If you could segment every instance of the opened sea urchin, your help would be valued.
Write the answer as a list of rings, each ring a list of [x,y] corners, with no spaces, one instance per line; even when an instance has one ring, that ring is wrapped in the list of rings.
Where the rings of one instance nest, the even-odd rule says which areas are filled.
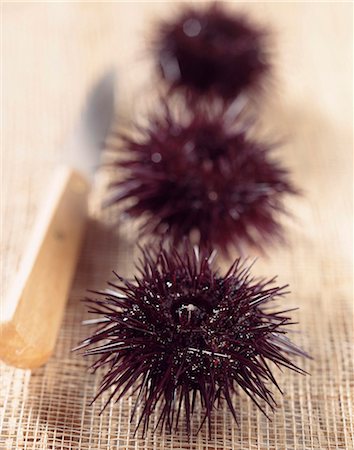
[[[85,354],[97,358],[93,365],[94,369],[105,367],[106,371],[96,398],[106,391],[110,394],[106,405],[112,400],[119,400],[132,388],[137,395],[133,415],[140,406],[138,426],[142,424],[144,432],[148,429],[151,417],[157,408],[158,425],[166,426],[169,431],[178,426],[181,416],[185,418],[186,430],[190,432],[191,418],[195,410],[196,403],[200,403],[210,429],[213,410],[220,405],[220,400],[225,400],[235,420],[237,415],[234,404],[233,395],[239,387],[262,409],[262,401],[272,408],[276,407],[270,384],[280,389],[272,372],[272,366],[285,367],[303,373],[292,360],[296,356],[306,355],[286,337],[288,326],[292,323],[287,311],[271,309],[274,300],[280,300],[286,292],[286,287],[273,286],[274,280],[257,280],[250,275],[248,267],[238,258],[224,276],[212,267],[213,255],[202,253],[186,244],[182,251],[160,249],[156,251],[145,248],[138,269],[139,275],[132,282],[117,275],[117,282],[102,292],[96,292],[97,298],[89,300],[90,312],[99,316],[91,321],[99,323],[101,327],[78,347],[86,349]]]
[[[123,208],[129,216],[141,218],[141,234],[168,235],[176,245],[185,236],[190,237],[194,232],[194,242],[209,248],[218,248],[227,253],[230,246],[242,251],[245,244],[263,249],[269,244],[283,239],[282,228],[279,217],[285,210],[283,202],[285,194],[296,194],[296,189],[291,182],[288,172],[273,155],[273,145],[250,138],[250,129],[238,119],[230,121],[229,110],[222,108],[220,113],[199,109],[190,109],[180,112],[179,118],[166,104],[163,112],[149,117],[147,126],[139,128],[135,134],[121,136],[121,144],[117,149],[121,158],[112,165],[124,171],[121,177],[112,179],[108,204],[123,203]]]

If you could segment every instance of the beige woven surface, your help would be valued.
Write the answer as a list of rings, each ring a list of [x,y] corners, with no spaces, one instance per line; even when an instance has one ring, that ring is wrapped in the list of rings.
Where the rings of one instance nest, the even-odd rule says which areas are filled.
[[[145,440],[133,435],[134,424],[128,422],[134,399],[128,398],[98,416],[103,400],[88,406],[99,384],[100,374],[92,375],[86,371],[88,362],[69,350],[90,331],[79,324],[87,317],[86,308],[79,301],[87,288],[101,287],[113,268],[125,275],[131,273],[135,239],[112,225],[114,218],[100,210],[99,203],[104,187],[103,174],[98,179],[92,204],[93,218],[90,224],[55,354],[44,367],[32,372],[1,366],[0,397],[0,449],[221,449],[225,450],[248,449],[353,449],[353,372],[352,197],[352,4],[336,3],[279,3],[234,5],[271,24],[276,32],[278,59],[276,97],[268,99],[263,114],[265,125],[278,131],[287,140],[281,154],[293,171],[295,181],[304,189],[304,198],[290,201],[289,207],[299,220],[287,223],[289,247],[274,250],[267,259],[261,258],[255,268],[256,272],[266,275],[279,274],[280,282],[289,282],[293,291],[284,303],[301,308],[294,315],[300,324],[294,340],[313,355],[314,360],[303,361],[303,367],[312,374],[306,378],[287,372],[276,374],[285,394],[277,397],[280,406],[269,423],[242,394],[234,399],[241,419],[238,427],[224,407],[216,414],[211,440],[204,427],[199,435],[188,440],[182,431],[172,435],[148,435]],[[131,3],[2,3],[2,109],[3,127],[2,152],[2,290],[3,294],[14,276],[41,199],[60,156],[62,146],[73,125],[86,91],[94,79],[113,63],[118,68],[120,111],[128,117],[137,99],[151,90],[148,67],[142,47],[144,31],[152,18],[173,12],[175,5],[170,3]]]

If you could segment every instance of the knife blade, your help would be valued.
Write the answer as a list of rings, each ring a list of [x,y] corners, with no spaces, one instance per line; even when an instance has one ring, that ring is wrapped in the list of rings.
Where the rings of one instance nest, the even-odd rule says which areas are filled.
[[[56,170],[45,201],[40,210],[23,256],[21,266],[7,295],[1,302],[0,319],[0,359],[7,363],[20,368],[33,368],[44,364],[53,352],[79,253],[88,217],[87,200],[92,186],[93,176],[98,166],[103,145],[114,116],[114,72],[110,69],[95,84],[88,95],[77,125],[64,150],[65,157],[64,164]]]

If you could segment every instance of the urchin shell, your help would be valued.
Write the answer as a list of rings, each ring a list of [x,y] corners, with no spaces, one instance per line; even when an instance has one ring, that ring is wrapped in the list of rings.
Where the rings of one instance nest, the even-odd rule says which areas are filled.
[[[106,371],[96,398],[106,391],[110,393],[106,406],[112,400],[118,401],[132,388],[137,396],[132,418],[139,406],[140,412],[138,427],[143,424],[143,433],[147,431],[151,417],[158,405],[158,425],[165,426],[170,431],[179,424],[181,415],[185,416],[186,432],[190,433],[191,418],[195,409],[196,400],[200,399],[204,416],[210,427],[213,411],[224,398],[235,420],[237,415],[233,401],[237,386],[246,393],[257,406],[262,409],[262,402],[267,403],[272,409],[276,406],[270,385],[274,385],[280,389],[273,375],[270,363],[304,373],[293,361],[294,356],[306,356],[304,352],[290,342],[286,335],[288,326],[292,323],[287,311],[274,310],[273,301],[281,299],[286,292],[286,286],[280,287],[273,286],[274,280],[258,280],[251,277],[248,266],[238,258],[224,276],[212,267],[213,254],[199,253],[198,249],[185,244],[183,251],[161,248],[156,251],[145,247],[138,269],[139,274],[133,281],[125,279],[116,274],[117,283],[109,283],[109,289],[97,293],[97,298],[88,300],[91,312],[99,317],[88,322],[99,322],[101,327],[78,347],[86,349],[85,354],[96,357],[93,369],[104,367]]]
[[[252,23],[246,16],[229,12],[222,6],[218,4],[212,4],[202,8],[184,6],[176,19],[162,22],[157,27],[153,42],[152,49],[160,75],[166,80],[172,91],[183,91],[190,97],[195,98],[201,95],[216,95],[228,100],[233,99],[245,89],[258,89],[270,72],[271,65],[268,47],[269,33],[264,29]]]
[[[233,247],[242,252],[245,245],[254,246],[263,251],[268,244],[283,240],[283,231],[279,219],[284,212],[284,195],[298,193],[290,180],[288,171],[271,155],[275,145],[251,139],[249,127],[239,119],[230,121],[230,109],[222,108],[216,112],[200,108],[174,112],[165,103],[163,112],[149,117],[147,126],[130,135],[120,135],[121,145],[115,147],[121,157],[119,161],[111,163],[118,169],[119,177],[113,178],[106,204],[121,204],[128,216],[141,218],[141,233],[147,235],[168,235],[176,245],[186,236],[194,235],[195,242],[204,247],[217,247],[226,253]]]

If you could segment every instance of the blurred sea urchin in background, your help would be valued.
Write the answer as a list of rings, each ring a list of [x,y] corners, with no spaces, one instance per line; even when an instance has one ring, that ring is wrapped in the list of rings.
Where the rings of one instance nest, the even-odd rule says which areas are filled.
[[[245,16],[228,12],[226,8],[218,4],[214,3],[204,7],[183,6],[177,18],[161,22],[157,28],[153,40],[152,49],[159,73],[169,87],[170,91],[181,91],[185,94],[187,99],[198,100],[200,96],[216,95],[230,102],[244,90],[254,89],[258,90],[262,85],[266,75],[270,72],[271,65],[268,44],[269,35],[266,30],[253,23]]]
[[[288,172],[272,155],[273,145],[250,138],[248,122],[229,118],[230,108],[211,112],[210,108],[194,110],[190,107],[176,114],[165,101],[162,111],[149,116],[147,125],[127,135],[120,134],[120,145],[115,147],[121,158],[112,164],[123,173],[112,179],[108,204],[123,203],[123,208],[128,215],[142,218],[141,232],[146,235],[169,236],[175,244],[194,233],[197,245],[211,249],[216,247],[226,254],[232,246],[240,252],[245,244],[262,250],[269,244],[282,239],[282,228],[278,217],[285,211],[283,203],[285,194],[296,194],[297,190],[290,181]]]

